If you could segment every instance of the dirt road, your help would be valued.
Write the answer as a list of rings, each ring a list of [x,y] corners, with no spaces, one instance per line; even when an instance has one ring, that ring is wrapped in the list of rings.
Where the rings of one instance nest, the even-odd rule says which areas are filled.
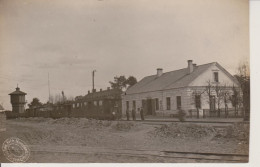
[[[226,162],[224,159],[204,160],[193,158],[181,158],[162,156],[153,156],[154,151],[158,152],[163,151],[196,152],[207,152],[233,154],[248,154],[248,140],[246,135],[239,138],[228,134],[233,132],[231,128],[215,128],[211,125],[194,126],[193,124],[185,124],[179,123],[162,125],[146,124],[138,122],[98,121],[94,120],[71,118],[65,118],[56,120],[39,118],[29,118],[25,119],[8,120],[6,125],[7,129],[5,132],[1,132],[0,141],[1,145],[8,137],[16,137],[27,143],[31,150],[31,153],[28,162]],[[8,162],[4,157],[2,151],[0,154],[0,162]],[[138,150],[146,150],[146,153],[134,152]],[[124,154],[121,152],[125,150],[131,150]],[[118,151],[110,151],[118,148]],[[78,150],[86,150],[81,152]]]

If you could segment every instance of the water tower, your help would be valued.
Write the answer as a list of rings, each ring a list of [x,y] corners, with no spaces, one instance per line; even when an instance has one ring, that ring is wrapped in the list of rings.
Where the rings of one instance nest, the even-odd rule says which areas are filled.
[[[9,94],[11,99],[12,108],[12,112],[19,113],[24,113],[25,109],[24,105],[26,104],[25,97],[26,93],[25,93],[19,90],[21,89],[17,86],[16,91],[13,92]]]

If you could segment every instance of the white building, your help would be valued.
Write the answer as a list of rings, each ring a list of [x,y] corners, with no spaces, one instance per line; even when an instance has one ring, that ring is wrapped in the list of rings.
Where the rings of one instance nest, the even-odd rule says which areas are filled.
[[[135,85],[127,89],[122,98],[122,106],[123,114],[125,114],[127,108],[130,110],[134,109],[136,110],[142,106],[144,108],[146,115],[168,115],[175,114],[181,108],[188,114],[193,110],[197,111],[197,109],[205,109],[209,111],[216,112],[216,109],[221,108],[233,108],[231,97],[234,93],[233,88],[239,89],[239,83],[232,75],[216,62],[200,65],[192,64],[192,60],[188,60],[188,66],[189,67],[173,71],[163,73],[163,69],[157,69],[157,74],[145,77]],[[218,95],[216,92],[216,88],[220,88],[221,95],[225,92],[225,97]],[[227,102],[223,102],[225,98]]]

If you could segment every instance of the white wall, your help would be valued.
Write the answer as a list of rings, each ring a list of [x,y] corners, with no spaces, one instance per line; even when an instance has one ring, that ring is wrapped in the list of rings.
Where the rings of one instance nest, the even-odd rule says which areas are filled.
[[[125,114],[126,108],[126,101],[129,101],[129,109],[132,110],[132,105],[133,105],[132,101],[135,100],[136,102],[136,108],[137,108],[141,107],[143,98],[144,99],[148,99],[149,98],[153,99],[158,98],[159,100],[159,105],[161,100],[162,102],[162,110],[157,111],[157,113],[176,113],[177,109],[177,102],[176,98],[177,96],[181,96],[182,108],[183,110],[187,111],[191,109],[196,109],[194,101],[195,101],[194,96],[194,91],[198,91],[200,90],[201,92],[205,91],[205,86],[209,85],[208,84],[207,81],[212,81],[211,84],[216,86],[216,82],[214,82],[214,72],[218,72],[219,77],[219,86],[223,85],[230,86],[228,89],[232,95],[232,86],[238,86],[236,83],[219,68],[214,63],[209,69],[204,72],[199,76],[192,82],[190,84],[188,87],[182,88],[174,89],[159,91],[143,93],[127,95],[122,96],[122,103],[123,114]],[[209,99],[208,95],[205,93],[201,95],[201,108],[204,109],[209,109]],[[170,97],[171,99],[171,110],[165,110],[167,109],[166,102],[166,97]],[[232,104],[230,101],[227,107],[232,108]],[[220,107],[224,109],[224,102],[222,102]],[[215,95],[215,92],[213,90],[212,95]],[[216,103],[216,107],[217,109],[217,105]],[[160,105],[159,108],[161,108]]]
[[[136,108],[138,108],[142,106],[142,100],[151,98],[152,99],[158,98],[159,102],[159,111],[156,111],[159,112],[161,111],[166,112],[173,112],[177,111],[177,103],[176,96],[181,96],[182,106],[182,107],[184,110],[188,108],[189,108],[190,103],[189,98],[187,92],[187,88],[183,88],[179,89],[173,89],[169,90],[161,91],[150,92],[137,94],[125,95],[122,98],[122,104],[123,114],[125,114],[126,108],[126,101],[129,101],[129,109],[132,110],[133,102],[134,99],[136,102]],[[171,98],[171,110],[167,110],[166,98],[169,97]],[[162,105],[161,107],[160,105],[160,100]]]
[[[200,75],[192,82],[188,85],[191,86],[206,86],[208,81],[210,80],[213,84],[217,84],[215,83],[214,82],[214,72],[218,72],[219,78],[219,83],[222,85],[233,86],[239,86],[228,76],[219,68],[215,65],[213,65],[208,69]]]

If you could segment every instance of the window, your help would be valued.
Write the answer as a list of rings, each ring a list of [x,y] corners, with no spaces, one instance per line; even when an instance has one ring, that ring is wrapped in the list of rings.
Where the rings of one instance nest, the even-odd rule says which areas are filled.
[[[126,108],[129,109],[129,101],[126,101]]]
[[[102,106],[103,105],[103,101],[101,100],[100,99],[99,105]]]
[[[94,105],[97,106],[97,101],[94,101]]]
[[[196,108],[201,108],[201,95],[195,95],[195,104]]]
[[[133,109],[136,110],[136,101],[133,101]]]
[[[155,100],[155,109],[158,110],[159,110],[159,101],[157,97]]]
[[[214,80],[215,82],[219,82],[219,79],[218,72],[214,72]]]
[[[73,108],[75,108],[75,104],[73,104]]]
[[[181,96],[177,96],[176,100],[177,98],[177,109],[181,109]]]
[[[172,98],[168,97],[167,96],[166,101],[167,110],[170,110],[171,108],[171,99]]]

